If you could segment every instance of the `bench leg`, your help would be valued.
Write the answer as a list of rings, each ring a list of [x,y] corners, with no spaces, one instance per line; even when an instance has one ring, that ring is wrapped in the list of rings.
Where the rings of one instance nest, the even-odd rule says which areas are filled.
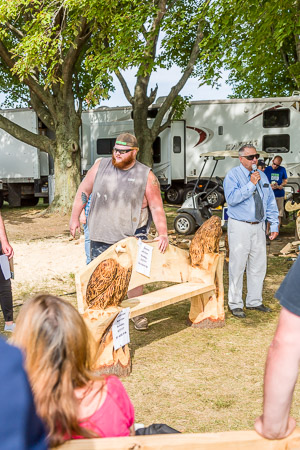
[[[129,376],[131,372],[131,364],[130,351],[128,345],[115,350],[113,346],[113,339],[111,325],[106,331],[103,336],[101,340],[97,354],[95,369],[97,373],[102,374],[113,374],[119,377]]]
[[[198,295],[191,299],[191,306],[189,314],[188,322],[192,327],[201,328],[208,328],[223,327],[225,324],[224,301],[223,272],[223,268],[224,260],[223,256],[220,256],[218,262],[215,275],[215,283],[216,289],[213,291]]]
[[[216,295],[215,291],[211,291],[206,293],[196,296],[191,299],[191,306],[189,314],[188,322],[192,327],[199,328],[209,328],[222,327],[226,324],[224,318],[218,314],[218,307]]]
[[[93,369],[99,374],[113,374],[120,377],[127,376],[131,373],[131,362],[130,353],[128,345],[115,350],[113,346],[112,324],[120,309],[113,308],[109,308],[106,310],[86,310],[83,317],[90,332],[90,350],[94,360]]]

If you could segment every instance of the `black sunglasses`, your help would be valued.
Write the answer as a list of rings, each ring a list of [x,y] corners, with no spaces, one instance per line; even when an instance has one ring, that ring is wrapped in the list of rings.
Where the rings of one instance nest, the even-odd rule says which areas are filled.
[[[255,154],[253,155],[243,156],[241,157],[248,159],[246,160],[252,161],[254,159],[259,159],[260,154],[259,156],[259,154]]]
[[[113,152],[117,152],[122,155],[132,151],[136,148],[134,148],[124,150],[116,149],[114,146],[113,151]]]
[[[281,164],[277,164],[273,162],[272,161],[272,165],[276,166],[277,167],[281,166],[279,165]]]

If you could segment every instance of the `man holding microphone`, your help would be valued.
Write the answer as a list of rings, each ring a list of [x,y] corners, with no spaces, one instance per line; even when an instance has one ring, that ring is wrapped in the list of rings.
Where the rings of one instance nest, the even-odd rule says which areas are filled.
[[[247,277],[247,285],[246,308],[266,312],[272,311],[262,303],[262,296],[263,282],[265,277],[267,261],[266,254],[266,243],[265,224],[266,218],[271,225],[269,239],[274,240],[278,234],[278,210],[273,191],[265,174],[257,169],[257,164],[259,156],[254,145],[246,144],[239,149],[239,155],[240,165],[230,170],[224,179],[224,190],[228,208],[229,279],[228,306],[234,317],[243,318],[247,317],[243,311],[244,303],[242,298],[243,280],[243,275],[246,267]]]

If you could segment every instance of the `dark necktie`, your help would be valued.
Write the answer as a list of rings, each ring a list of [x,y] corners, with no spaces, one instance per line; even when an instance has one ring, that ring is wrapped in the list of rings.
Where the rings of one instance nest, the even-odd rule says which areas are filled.
[[[255,205],[255,218],[260,222],[263,220],[264,216],[264,211],[262,199],[258,191],[257,186],[253,194]]]

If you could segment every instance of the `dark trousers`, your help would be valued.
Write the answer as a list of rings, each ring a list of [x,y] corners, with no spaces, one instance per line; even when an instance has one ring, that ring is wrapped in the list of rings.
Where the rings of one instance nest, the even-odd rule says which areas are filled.
[[[12,298],[11,281],[10,279],[6,280],[5,279],[2,272],[1,267],[0,270],[0,302],[2,311],[4,316],[5,322],[8,322],[13,321],[13,305]]]

